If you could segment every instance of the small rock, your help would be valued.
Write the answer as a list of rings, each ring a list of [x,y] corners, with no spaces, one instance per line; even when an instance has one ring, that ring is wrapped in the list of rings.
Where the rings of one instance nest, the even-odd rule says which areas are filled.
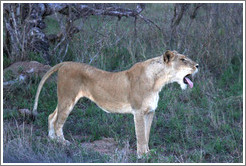
[[[32,112],[28,109],[19,109],[18,112],[23,116],[28,116],[32,115]]]

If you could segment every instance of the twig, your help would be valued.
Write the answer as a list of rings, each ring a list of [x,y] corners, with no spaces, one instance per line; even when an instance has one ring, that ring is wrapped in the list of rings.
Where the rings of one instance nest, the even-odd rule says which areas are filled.
[[[53,52],[55,52],[57,48],[61,45],[62,41],[63,43],[66,38],[64,35],[62,39],[53,50]]]
[[[152,24],[161,31],[161,28],[155,23],[151,20],[147,18],[146,19],[143,15],[139,14],[138,16],[146,22],[150,24]]]
[[[69,47],[69,43],[67,43],[64,55],[63,54],[62,61],[63,61],[67,53],[68,47]]]

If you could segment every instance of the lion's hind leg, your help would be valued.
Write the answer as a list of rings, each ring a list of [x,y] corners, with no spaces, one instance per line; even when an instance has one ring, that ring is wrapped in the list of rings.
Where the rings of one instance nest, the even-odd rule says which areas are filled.
[[[54,126],[57,119],[57,113],[58,107],[56,107],[55,111],[51,114],[49,115],[48,122],[49,127],[48,128],[49,132],[48,136],[50,137],[48,138],[55,139],[56,139],[55,128],[54,127],[56,126]]]
[[[64,97],[60,98],[60,100],[58,99],[57,113],[54,112],[53,121],[54,119],[54,124],[53,124],[56,137],[56,139],[60,142],[64,144],[69,144],[69,141],[65,140],[63,133],[63,127],[66,120],[70,113],[73,109],[74,106],[77,102],[82,96],[78,96],[73,98],[68,98],[67,96],[66,100]],[[50,115],[51,117],[53,116],[51,115]],[[52,120],[51,121],[52,123]],[[52,125],[51,126],[52,128]],[[51,131],[52,133],[52,130]]]

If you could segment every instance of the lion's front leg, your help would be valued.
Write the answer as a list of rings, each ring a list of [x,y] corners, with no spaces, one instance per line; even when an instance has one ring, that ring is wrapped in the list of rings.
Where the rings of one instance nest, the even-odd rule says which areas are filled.
[[[148,144],[145,132],[146,132],[145,127],[145,123],[144,114],[142,113],[137,113],[133,115],[135,116],[134,117],[135,129],[137,141],[137,154],[139,158],[144,154],[146,154],[148,151]]]
[[[149,141],[149,138],[150,134],[151,126],[153,119],[155,113],[154,112],[151,112],[147,113],[145,116],[144,114],[145,120],[145,132],[147,143],[148,145]],[[149,147],[147,147],[148,149],[149,152]]]

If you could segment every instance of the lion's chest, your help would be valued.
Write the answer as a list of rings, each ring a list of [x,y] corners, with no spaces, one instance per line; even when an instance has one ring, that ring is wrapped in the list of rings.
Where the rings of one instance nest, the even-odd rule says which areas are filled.
[[[151,94],[147,97],[145,99],[143,102],[143,107],[146,109],[148,109],[148,112],[154,112],[156,109],[158,105],[159,98],[159,94],[157,93],[153,93]]]

